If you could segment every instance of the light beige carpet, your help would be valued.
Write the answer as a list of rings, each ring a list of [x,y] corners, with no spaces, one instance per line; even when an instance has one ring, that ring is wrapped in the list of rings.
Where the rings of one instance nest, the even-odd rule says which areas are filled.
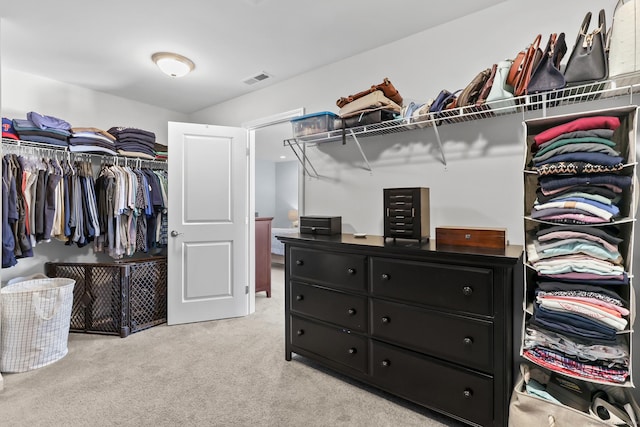
[[[68,355],[49,366],[18,374],[3,374],[4,390],[0,392],[0,427],[26,426],[272,426],[390,426],[461,426],[458,422],[333,374],[301,357],[295,357],[290,363],[284,360],[284,275],[281,267],[274,267],[272,298],[267,299],[263,292],[256,295],[256,313],[247,317],[175,326],[162,325],[124,337],[70,333]]]

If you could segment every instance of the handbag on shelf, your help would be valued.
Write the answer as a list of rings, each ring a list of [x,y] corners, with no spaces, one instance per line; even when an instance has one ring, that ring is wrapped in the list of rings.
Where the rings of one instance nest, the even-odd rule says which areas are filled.
[[[557,34],[552,32],[549,38],[542,57],[532,74],[526,89],[526,94],[533,94],[552,91],[561,89],[566,86],[566,81],[564,75],[560,69],[560,63],[567,50],[564,33]]]
[[[434,101],[431,105],[429,109],[429,113],[438,113],[446,109],[457,97],[457,95],[460,91],[460,90],[453,92],[453,93],[443,88],[436,97]]]
[[[619,0],[614,10],[611,27],[609,31],[608,50],[608,58],[609,76],[617,76],[623,74],[632,73],[640,70],[640,44],[636,41],[640,39],[640,6],[636,0]]]
[[[375,90],[347,104],[340,109],[338,115],[342,118],[349,117],[364,112],[374,111],[380,109],[392,110],[399,114],[402,108],[393,101],[385,96],[383,92],[379,90]]]
[[[410,103],[402,108],[402,113],[401,115],[407,124],[406,126],[408,129],[412,129],[416,128],[416,124],[412,124],[412,118],[415,112],[423,106],[423,104],[417,103],[411,101]]]
[[[485,101],[485,102],[496,114],[507,113],[512,113],[516,111],[516,104],[513,92],[513,87],[507,84],[507,78],[510,70],[513,64],[513,60],[508,59],[498,62],[496,69],[496,74],[493,80],[493,83]]]
[[[594,81],[606,80],[608,73],[608,62],[606,48],[606,36],[607,32],[606,25],[605,12],[603,8],[599,13],[598,22],[598,27],[592,31],[588,32],[592,15],[591,11],[586,14],[579,31],[574,45],[566,65],[564,72],[565,79],[568,86],[583,84]]]
[[[488,68],[478,73],[473,79],[460,93],[457,98],[457,107],[464,107],[468,106],[475,105],[480,95],[481,90],[485,85],[491,75],[491,68]]]
[[[490,92],[492,88],[493,84],[497,71],[497,64],[493,64],[490,70],[490,74],[482,88],[481,88],[475,103],[476,107],[480,107],[485,103]]]
[[[377,85],[373,85],[368,89],[346,97],[342,97],[337,100],[336,104],[340,109],[349,103],[370,93],[377,91],[383,91],[384,96],[401,106],[403,102],[403,98],[398,91],[390,81],[389,79],[385,77],[382,83]]]
[[[432,126],[432,122],[430,120],[430,115],[429,110],[434,100],[430,99],[425,103],[421,107],[416,109],[413,114],[411,120],[418,128],[422,128]]]
[[[517,54],[509,71],[506,82],[513,88],[513,92],[515,96],[521,96],[525,94],[533,71],[542,57],[543,53],[539,46],[541,41],[541,34],[538,34],[534,39],[534,40],[528,47]]]

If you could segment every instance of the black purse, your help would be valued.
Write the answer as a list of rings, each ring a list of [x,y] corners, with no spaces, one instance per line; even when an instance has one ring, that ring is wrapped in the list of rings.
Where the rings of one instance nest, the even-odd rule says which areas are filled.
[[[550,36],[542,57],[540,61],[535,69],[527,86],[527,94],[532,94],[557,90],[566,87],[566,81],[564,76],[560,69],[560,63],[567,50],[564,33],[557,34],[553,32]]]
[[[576,41],[565,68],[564,74],[567,85],[577,85],[595,81],[605,80],[608,76],[608,61],[606,49],[606,31],[605,12],[603,8],[599,13],[598,27],[589,33],[587,32],[589,28],[592,15],[590,11],[587,13],[580,28]]]

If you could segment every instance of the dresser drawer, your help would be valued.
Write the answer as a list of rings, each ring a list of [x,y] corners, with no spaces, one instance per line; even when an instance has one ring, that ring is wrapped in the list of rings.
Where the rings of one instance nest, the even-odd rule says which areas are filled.
[[[395,188],[391,189],[386,189],[385,196],[385,202],[402,201],[412,201],[414,197],[415,189],[413,188]]]
[[[410,221],[405,221],[401,222],[389,221],[389,228],[391,232],[397,231],[412,230],[414,229],[414,224]]]
[[[414,211],[413,212],[414,207],[412,202],[410,201],[403,201],[399,200],[397,201],[390,201],[386,206],[391,210],[402,210],[406,212],[413,213]]]
[[[366,257],[362,256],[339,253],[334,253],[310,249],[294,247],[290,249],[290,259],[289,266],[291,278],[329,286],[365,291],[367,280]]]
[[[493,297],[493,271],[489,269],[421,262],[395,260],[380,258],[371,258],[371,283],[374,296],[383,296],[439,308],[489,316],[493,315],[492,301]]]
[[[366,331],[367,321],[367,298],[362,296],[351,295],[327,289],[295,282],[291,282],[290,311],[314,317],[321,320],[337,324],[346,328],[359,331]]]
[[[300,318],[295,316],[291,316],[291,341],[292,345],[313,353],[320,356],[342,364],[362,372],[367,372],[367,363],[368,357],[367,340],[365,337],[351,333],[339,327],[331,327]]]
[[[386,209],[386,216],[401,219],[410,219],[413,217],[413,213],[412,209],[396,208],[390,208],[390,207]]]
[[[477,424],[485,426],[493,425],[493,377],[478,374],[458,368],[454,368],[418,354],[374,341],[372,348],[372,369],[373,381],[386,390],[392,390],[400,396],[420,404],[438,409]]]
[[[371,333],[373,337],[385,340],[446,360],[459,363],[489,373],[493,373],[493,344],[492,340],[493,328],[492,322],[451,315],[403,304],[399,304],[373,299],[371,307]]]

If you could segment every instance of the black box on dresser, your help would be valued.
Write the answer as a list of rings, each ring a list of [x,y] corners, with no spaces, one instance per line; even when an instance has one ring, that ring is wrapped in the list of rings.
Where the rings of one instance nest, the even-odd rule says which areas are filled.
[[[342,230],[341,221],[341,216],[301,216],[299,225],[300,233],[307,234],[329,235],[340,234]]]
[[[417,188],[388,188],[383,190],[384,196],[384,238],[399,238],[406,239],[427,240],[430,238],[430,209],[429,188],[415,187]]]

